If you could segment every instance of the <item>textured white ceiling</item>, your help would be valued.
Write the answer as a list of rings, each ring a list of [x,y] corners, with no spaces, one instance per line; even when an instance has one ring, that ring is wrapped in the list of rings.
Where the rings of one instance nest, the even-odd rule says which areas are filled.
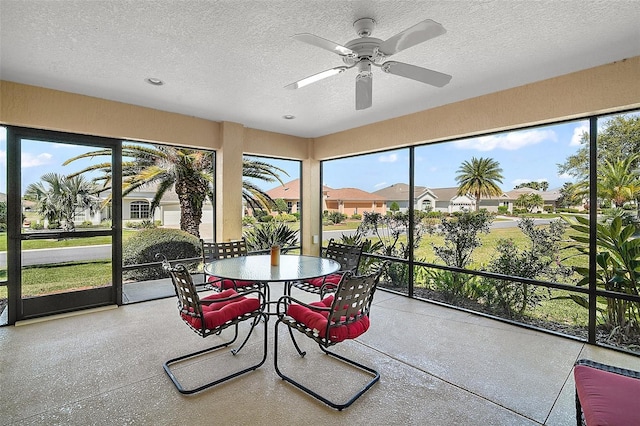
[[[104,98],[219,121],[234,121],[249,127],[305,137],[319,136],[639,55],[640,51],[640,2],[636,0],[565,0],[543,1],[496,0],[458,1],[367,1],[307,0],[265,1],[232,0],[190,1],[96,0],[90,1],[0,0],[0,79]],[[442,24],[448,33],[394,55],[394,59],[453,75],[448,86],[437,88],[382,72],[374,67],[373,107],[362,111],[355,111],[355,73],[354,69],[298,90],[284,90],[286,84],[343,63],[336,54],[290,39],[292,34],[308,32],[341,44],[357,37],[351,24],[360,17],[371,17],[378,22],[372,37],[386,39],[428,17]],[[156,88],[144,82],[147,77],[161,78],[167,84]],[[295,120],[283,120],[285,114],[297,116]]]

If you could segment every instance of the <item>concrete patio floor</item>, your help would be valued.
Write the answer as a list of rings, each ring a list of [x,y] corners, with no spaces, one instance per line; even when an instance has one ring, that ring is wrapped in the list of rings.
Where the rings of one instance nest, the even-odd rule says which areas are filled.
[[[281,425],[326,424],[373,425],[575,425],[573,363],[581,357],[636,370],[640,369],[640,358],[387,293],[376,292],[369,331],[356,340],[337,345],[335,349],[379,370],[382,380],[344,412],[333,410],[279,379],[273,368],[273,318],[268,323],[268,359],[260,369],[190,397],[178,393],[161,367],[168,358],[217,343],[219,336],[202,339],[190,331],[178,318],[174,297],[134,304],[0,328],[0,424],[23,425],[120,425],[124,424]],[[281,368],[327,391],[337,380],[329,373],[337,369],[350,378],[339,387],[356,387],[362,373],[347,368],[323,354],[302,335],[298,340],[310,352],[303,360],[295,353],[287,334],[280,332]],[[187,383],[259,356],[262,335],[254,334],[248,346],[234,358],[226,349],[176,370]],[[272,296],[283,293],[277,284],[272,286]]]

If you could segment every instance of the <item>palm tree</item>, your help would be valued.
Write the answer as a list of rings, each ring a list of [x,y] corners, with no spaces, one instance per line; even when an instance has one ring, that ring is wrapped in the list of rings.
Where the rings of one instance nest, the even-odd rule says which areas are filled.
[[[178,197],[181,211],[179,228],[200,238],[199,227],[201,222],[203,204],[207,198],[213,202],[215,195],[213,191],[214,172],[213,155],[204,151],[161,145],[149,146],[130,144],[122,146],[122,156],[131,159],[122,163],[123,175],[123,196],[141,188],[156,185],[156,191],[150,206],[151,211],[155,210],[166,193],[173,188]],[[283,183],[279,176],[278,171],[287,174],[284,170],[264,162],[243,159],[243,176],[270,182],[277,181]],[[249,204],[263,207],[269,210],[273,201],[266,193],[253,184],[245,180],[243,184],[243,197]],[[111,189],[111,163],[102,163],[90,166],[74,174],[78,175],[84,173],[97,171],[103,173],[93,180],[103,183],[103,190]],[[67,160],[64,166],[78,159],[99,156],[111,156],[111,150],[92,151]]]
[[[30,184],[25,191],[25,199],[37,201],[37,211],[51,223],[56,221],[61,223],[66,231],[75,230],[74,219],[77,209],[88,209],[92,212],[96,210],[100,203],[98,198],[95,194],[99,191],[94,184],[85,180],[83,176],[68,177],[54,173],[47,173],[41,177],[40,182]]]
[[[605,159],[604,165],[598,168],[598,196],[606,199],[610,199],[614,207],[622,207],[625,202],[635,199],[640,181],[637,170],[632,170],[632,166],[640,156],[636,154],[614,162]]]
[[[457,194],[460,195],[472,194],[476,199],[475,210],[479,212],[479,203],[482,196],[488,197],[501,195],[502,191],[496,183],[502,183],[503,175],[498,162],[490,158],[477,158],[473,157],[470,161],[464,161],[457,171],[456,180],[459,186]]]
[[[611,201],[613,207],[621,207],[628,201],[637,200],[640,193],[640,174],[637,169],[633,170],[633,166],[640,158],[640,154],[634,154],[618,160],[604,160],[604,162],[597,170],[597,194],[599,198]],[[583,180],[575,184],[573,189],[576,195],[588,197],[589,193],[589,180]]]

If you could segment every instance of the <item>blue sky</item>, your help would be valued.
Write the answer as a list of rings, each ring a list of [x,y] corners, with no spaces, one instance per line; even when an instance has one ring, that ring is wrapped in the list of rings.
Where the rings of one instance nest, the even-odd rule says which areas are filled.
[[[588,130],[588,120],[566,123],[456,141],[422,146],[416,149],[416,184],[434,188],[456,186],[455,175],[461,163],[474,157],[488,157],[498,161],[503,170],[504,179],[501,186],[504,191],[510,190],[520,183],[532,181],[548,181],[550,189],[558,188],[571,180],[569,176],[559,176],[557,165],[578,150],[581,135]],[[372,192],[395,183],[408,183],[408,149],[402,149],[393,151],[325,162],[323,173],[325,185],[335,188],[353,187]],[[67,166],[60,165],[67,159],[88,149],[83,147],[37,142],[24,142],[22,155],[23,191],[29,183],[37,182],[45,172],[68,174],[88,165],[91,160],[79,161]],[[288,171],[290,176],[282,176],[285,182],[299,177],[299,163],[294,161],[267,159],[272,163]],[[4,128],[0,128],[0,164],[6,171],[6,134]],[[6,173],[0,173],[0,192],[6,192]],[[265,190],[273,188],[276,184],[259,184]],[[93,161],[105,161],[104,157]]]

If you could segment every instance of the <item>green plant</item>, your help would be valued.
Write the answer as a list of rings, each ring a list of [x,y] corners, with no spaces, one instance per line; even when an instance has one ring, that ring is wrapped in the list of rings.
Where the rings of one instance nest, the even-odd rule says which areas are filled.
[[[244,231],[243,235],[246,241],[248,250],[253,251],[266,250],[275,244],[284,247],[293,246],[297,244],[298,240],[298,231],[292,230],[289,226],[282,222],[265,222],[257,225]]]
[[[260,217],[259,220],[262,223],[266,223],[270,222],[274,220],[274,217],[270,215],[264,215]]]
[[[257,219],[255,217],[247,215],[245,215],[244,217],[243,215],[242,222],[243,226],[248,226],[253,225],[257,223]]]
[[[337,211],[332,211],[327,215],[327,219],[332,223],[334,224],[338,224],[343,222],[346,220],[347,216]]]
[[[40,230],[44,229],[44,225],[40,222],[31,222],[29,228],[35,230]]]
[[[364,237],[363,233],[359,229],[349,235],[341,234],[341,241],[343,244],[354,245],[358,245],[362,244],[363,249],[363,253],[377,253],[383,246],[381,242],[372,240]],[[371,272],[373,267],[375,267],[380,262],[373,257],[362,256],[360,260],[359,269],[359,274],[365,274]]]
[[[157,262],[156,254],[161,253],[170,260],[200,257],[201,253],[200,240],[192,234],[176,229],[155,228],[140,231],[123,243],[123,265],[136,265]],[[166,276],[163,270],[157,266],[124,271],[123,276],[128,279],[145,280],[158,279]],[[194,262],[192,266],[200,262]]]
[[[355,220],[360,220],[362,219],[362,215],[357,213],[355,213],[351,215],[350,219]]]
[[[502,215],[508,214],[509,213],[508,206],[504,206],[498,206],[498,213]]]
[[[624,226],[621,217],[615,217],[612,221],[601,223],[596,223],[596,272],[594,278],[596,285],[600,289],[638,296],[640,292],[640,238],[634,235],[636,231],[634,224]],[[610,330],[612,338],[624,338],[633,332],[640,333],[640,303],[616,298],[598,298],[598,310],[605,327]],[[571,246],[576,248],[581,255],[588,255],[590,220],[577,216],[572,219],[564,218],[578,234],[570,237],[579,244]],[[576,285],[581,286],[589,285],[590,280],[589,267],[574,267],[575,271],[583,277]],[[580,295],[570,295],[569,297],[582,306],[588,308],[588,299]]]
[[[489,271],[505,275],[533,279],[546,279],[552,281],[557,281],[558,277],[568,277],[572,272],[570,268],[562,266],[559,260],[560,243],[567,227],[566,223],[558,220],[551,222],[548,228],[536,227],[532,218],[522,218],[517,226],[528,238],[528,246],[524,248],[517,247],[513,239],[500,239],[496,247],[497,256],[493,258],[487,267]],[[515,314],[522,315],[527,307],[536,307],[544,298],[549,296],[549,290],[545,295],[537,286],[508,280],[485,279],[490,286],[484,296],[488,305],[510,316]]]
[[[425,272],[426,284],[427,288],[436,291],[441,294],[447,302],[463,299],[476,300],[479,296],[479,286],[481,281],[478,277],[449,271],[434,269],[427,269]]]

